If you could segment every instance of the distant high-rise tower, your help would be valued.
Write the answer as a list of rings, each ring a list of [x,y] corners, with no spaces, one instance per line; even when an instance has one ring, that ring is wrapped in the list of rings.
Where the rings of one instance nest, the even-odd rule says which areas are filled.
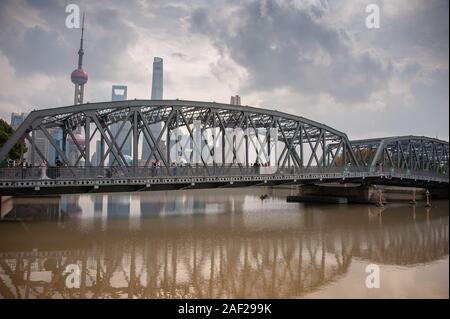
[[[131,122],[126,122],[120,133],[118,134],[121,124],[121,122],[117,123],[111,124],[110,130],[115,138],[119,148],[123,143],[131,126]],[[127,100],[127,86],[123,85],[112,85],[112,101],[122,101]],[[124,156],[126,155],[131,156],[131,134],[129,134],[127,139],[124,144],[121,151]],[[117,161],[111,152],[109,155],[109,166],[117,166],[118,162]]]
[[[34,142],[36,146],[44,156],[48,155],[50,151],[49,147],[50,145],[49,141],[42,131],[38,131],[35,133],[35,137]],[[42,160],[43,162],[44,158],[41,158],[40,154],[36,151],[35,155],[30,157],[34,158],[33,165],[39,165]],[[31,149],[31,153],[35,151],[34,149]]]
[[[88,77],[87,73],[83,69],[83,58],[84,52],[83,48],[84,34],[84,15],[83,13],[81,34],[80,43],[80,47],[78,51],[78,67],[71,74],[71,81],[75,84],[74,97],[74,105],[82,104],[84,95],[84,85],[88,82]],[[66,153],[68,153],[68,157],[71,165],[82,165],[84,161],[82,159],[78,161],[79,155],[77,144],[84,147],[85,142],[85,138],[82,131],[81,125],[75,129],[74,136],[77,142],[68,136],[67,139],[67,146]]]
[[[84,29],[84,15],[83,13],[82,27],[80,43],[80,47],[78,51],[78,68],[71,73],[71,81],[75,84],[74,101],[75,105],[83,103],[84,89],[84,85],[88,82],[88,76],[86,72],[82,69],[84,50],[83,51]]]
[[[112,85],[112,101],[122,101],[127,100],[127,86],[123,85]]]
[[[11,124],[10,122],[11,127],[15,130],[18,128],[25,119],[26,118],[26,114],[24,113],[18,113],[12,112],[11,115]]]
[[[48,130],[50,134],[53,138],[60,148],[62,148],[63,133],[61,129],[59,128],[52,128]],[[50,165],[55,165],[57,156],[59,159],[59,155],[53,145],[49,144],[48,149],[48,160]]]
[[[234,95],[236,96],[231,96],[230,103],[232,105],[241,105],[241,97],[238,95]]]
[[[163,98],[163,59],[159,57],[154,57],[153,67],[152,82],[152,86],[151,99],[154,100],[162,100]]]
[[[102,153],[102,140],[97,140],[96,143],[95,151],[91,158],[91,164],[94,166],[100,166],[103,154]]]
[[[151,100],[163,100],[163,59],[159,57],[154,57],[153,66],[152,81],[152,85]],[[151,124],[150,127],[151,131],[155,139],[157,139],[162,129],[162,123]],[[142,160],[146,161],[150,154],[150,148],[147,142],[144,139],[142,147]],[[162,149],[166,148],[162,140],[159,146]],[[154,155],[152,157],[153,160],[156,159]]]

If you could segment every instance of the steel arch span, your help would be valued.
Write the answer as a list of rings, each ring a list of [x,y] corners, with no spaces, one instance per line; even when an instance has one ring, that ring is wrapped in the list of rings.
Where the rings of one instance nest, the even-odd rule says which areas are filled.
[[[225,165],[250,166],[255,160],[260,163],[277,161],[276,165],[285,168],[290,161],[291,166],[296,168],[323,167],[334,166],[336,155],[342,154],[346,158],[346,162],[358,165],[346,134],[323,124],[301,117],[280,112],[252,107],[203,102],[172,100],[156,101],[150,100],[125,101],[94,103],[35,111],[32,112],[0,151],[0,159],[3,159],[12,146],[20,139],[26,139],[36,151],[34,155],[49,164],[53,162],[36,143],[35,137],[38,133],[45,137],[66,166],[79,166],[84,160],[84,166],[90,166],[90,145],[97,134],[105,144],[105,150],[101,162],[97,166],[104,166],[107,155],[114,157],[117,166],[125,169],[131,166],[149,166],[150,158],[160,160],[164,167],[169,168],[171,160],[170,144],[176,131],[184,130],[184,134],[190,138],[191,161],[196,157],[203,165],[220,163]],[[78,155],[75,161],[71,161],[65,151],[69,139],[76,145]],[[132,165],[126,160],[123,148],[131,140],[132,146]],[[58,128],[65,137],[60,147],[50,131]],[[151,148],[145,159],[139,156],[139,143],[144,143]],[[75,136],[75,130],[82,126],[84,141],[91,141],[83,146]],[[152,126],[159,123],[161,127],[159,135],[155,135]],[[328,147],[336,142],[341,146],[332,153]],[[275,150],[275,140],[282,149],[278,154],[269,154]],[[114,135],[111,127],[115,124],[119,124],[119,129]],[[168,146],[165,153],[160,145],[163,139]],[[197,142],[198,136],[202,145]]]
[[[298,183],[347,181],[383,183],[388,180],[392,183],[403,184],[402,179],[424,183],[448,183],[448,142],[425,138],[405,137],[359,141],[350,141],[345,133],[323,124],[301,117],[277,111],[246,106],[194,101],[172,100],[130,100],[110,102],[92,103],[33,111],[0,150],[0,160],[4,159],[13,146],[20,140],[27,141],[29,148],[28,161],[34,165],[26,168],[0,168],[0,191],[4,194],[16,194],[31,189],[37,194],[46,193],[99,191],[134,191],[138,190],[261,185],[271,185],[285,183]],[[386,155],[389,163],[383,170],[376,170],[371,167]],[[385,170],[388,166],[397,170]],[[404,141],[409,141],[406,147]]]
[[[448,173],[449,149],[449,143],[445,141],[440,140],[423,136],[396,136],[383,138],[351,141],[352,147],[358,160],[362,165],[372,167],[381,166],[385,165],[394,169],[403,169],[413,171],[430,171],[438,173]]]

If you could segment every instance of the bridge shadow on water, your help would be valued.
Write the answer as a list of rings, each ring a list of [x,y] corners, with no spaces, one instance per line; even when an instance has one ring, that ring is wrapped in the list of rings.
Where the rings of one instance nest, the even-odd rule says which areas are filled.
[[[0,297],[5,298],[184,298],[250,297],[271,298],[303,297],[335,283],[347,276],[352,263],[361,262],[410,267],[432,263],[448,256],[448,201],[435,201],[432,208],[426,208],[420,203],[415,207],[404,204],[389,205],[383,208],[365,205],[310,205],[285,203],[285,191],[270,191],[269,199],[259,200],[260,189],[231,189],[218,193],[214,190],[199,191],[159,192],[142,194],[68,195],[60,197],[28,199],[15,198],[3,206],[2,219],[0,223]],[[68,288],[66,284],[67,274],[63,271],[72,263],[80,267],[80,288]]]

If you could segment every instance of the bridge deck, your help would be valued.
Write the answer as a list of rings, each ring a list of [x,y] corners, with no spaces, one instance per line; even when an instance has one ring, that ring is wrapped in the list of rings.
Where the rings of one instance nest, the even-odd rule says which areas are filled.
[[[448,175],[431,172],[402,170],[396,169],[373,170],[357,168],[353,169],[336,168],[332,169],[312,168],[300,171],[290,170],[273,170],[269,167],[253,168],[239,168],[209,167],[209,169],[202,168],[180,167],[169,170],[161,168],[152,169],[146,168],[130,168],[126,176],[118,167],[100,168],[70,168],[47,169],[45,176],[40,168],[16,169],[18,168],[0,169],[0,195],[40,195],[74,193],[123,192],[207,188],[230,187],[269,186],[288,184],[334,183],[356,183],[421,187],[448,187],[449,179]]]

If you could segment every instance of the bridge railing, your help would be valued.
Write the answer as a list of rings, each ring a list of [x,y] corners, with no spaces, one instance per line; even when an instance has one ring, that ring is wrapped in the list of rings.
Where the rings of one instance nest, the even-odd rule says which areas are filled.
[[[22,167],[0,168],[0,180],[28,180],[51,179],[96,179],[129,178],[188,177],[197,176],[201,177],[214,176],[250,176],[261,175],[265,176],[276,175],[311,174],[338,174],[342,176],[352,176],[356,174],[363,174],[366,176],[384,176],[414,178],[441,178],[448,179],[448,172],[438,172],[430,170],[415,171],[390,167],[352,167],[348,166],[330,167],[317,167],[301,168],[289,167],[281,168],[273,166],[235,166],[217,164],[219,165],[197,166],[190,165],[166,168],[167,167],[132,167],[124,168],[116,166],[105,167]]]
[[[71,179],[75,178],[80,179],[112,178],[141,177],[145,178],[154,177],[183,176],[232,176],[255,175],[282,175],[295,174],[304,172],[313,173],[336,172],[342,172],[343,168],[321,168],[315,167],[304,169],[268,167],[264,166],[260,167],[248,166],[234,166],[210,165],[208,166],[182,166],[166,168],[167,167],[133,167],[123,168],[116,166],[104,167],[22,167],[0,168],[0,180],[20,180],[51,179]]]
[[[442,172],[431,170],[418,170],[402,169],[390,167],[385,167],[387,168],[383,169],[383,173],[392,177],[396,177],[414,179],[418,178],[423,179],[431,178],[448,179],[449,175],[448,171],[440,171]]]

